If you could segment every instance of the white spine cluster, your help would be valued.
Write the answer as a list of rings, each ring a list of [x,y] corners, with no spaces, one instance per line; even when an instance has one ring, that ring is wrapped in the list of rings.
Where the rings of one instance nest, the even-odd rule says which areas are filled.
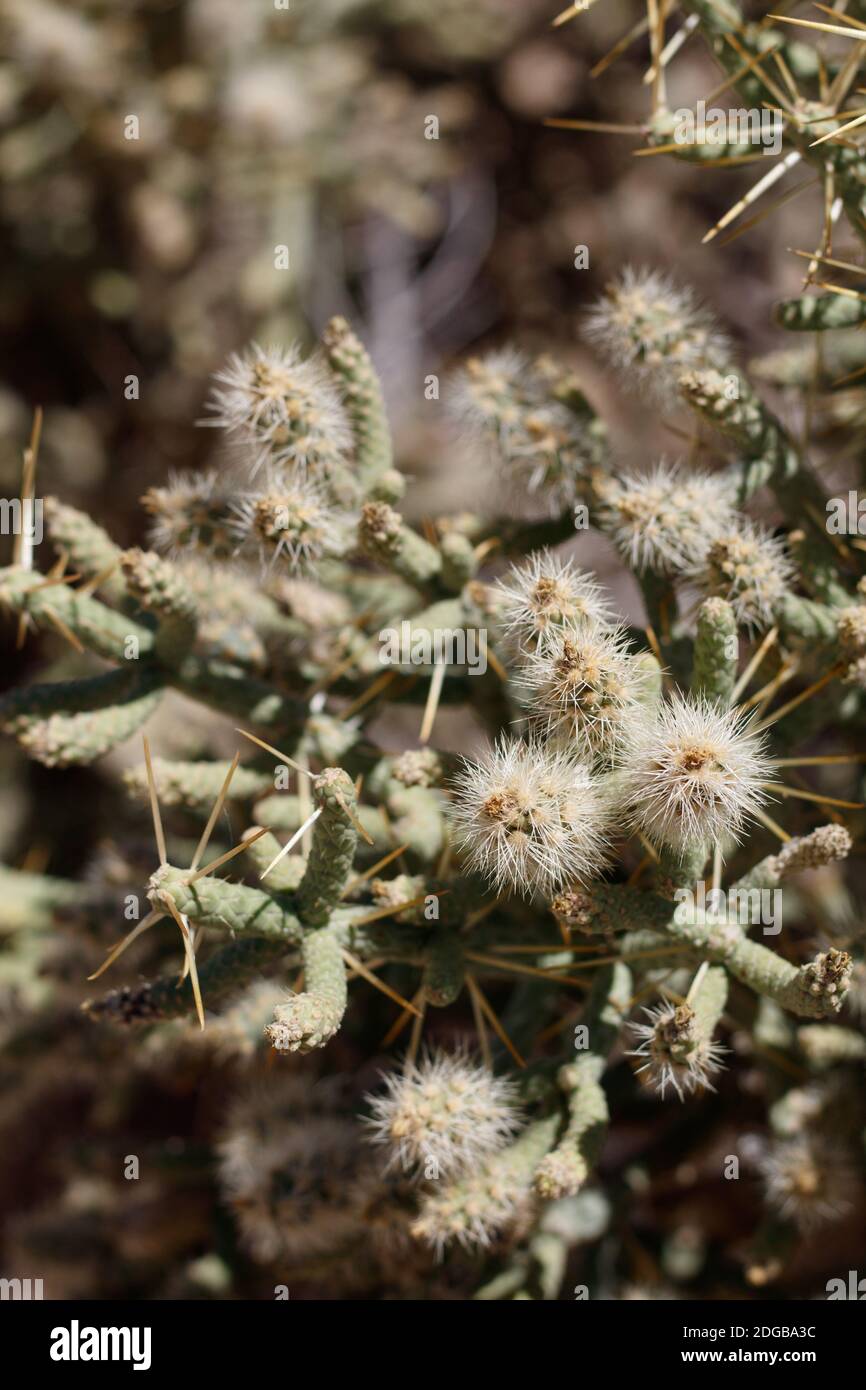
[[[276,1078],[240,1097],[230,1109],[226,1130],[217,1150],[220,1187],[235,1210],[243,1242],[257,1260],[301,1259],[333,1251],[358,1238],[364,1228],[364,1206],[380,1188],[375,1174],[364,1163],[358,1125],[339,1111],[339,1091],[334,1085],[318,1085],[299,1074]]]
[[[494,1076],[488,1069],[472,1062],[466,1055],[435,1052],[403,1071],[386,1076],[384,1093],[368,1097],[372,1114],[368,1122],[373,1141],[389,1150],[388,1168],[398,1168],[422,1178],[453,1177],[469,1169],[507,1143],[520,1126],[516,1087],[512,1081]]]
[[[341,553],[349,543],[350,518],[336,507],[319,481],[299,470],[288,473],[269,468],[262,484],[244,493],[233,502],[231,509],[231,527],[240,554],[258,554],[263,567],[273,566],[282,556],[292,571],[309,569],[322,559]]]
[[[639,1044],[630,1055],[644,1059],[637,1069],[638,1074],[646,1073],[663,1099],[668,1086],[674,1090],[681,1102],[687,1095],[702,1089],[714,1090],[709,1076],[721,1069],[725,1048],[702,1034],[694,1012],[688,1003],[677,1004],[665,1003],[654,1008],[643,1009],[650,1022],[645,1024],[637,1023],[631,1025]]]
[[[545,550],[532,553],[522,564],[512,566],[505,577],[493,587],[492,602],[497,625],[508,648],[518,657],[523,650],[534,651],[540,639],[549,629],[585,621],[603,625],[611,620],[611,608],[602,590],[593,578],[575,565]]]
[[[728,341],[708,312],[697,301],[693,293],[657,272],[627,268],[619,280],[611,284],[587,317],[585,335],[615,371],[619,373],[624,384],[659,405],[670,406],[676,399],[679,377],[689,370],[724,366],[730,352]]]
[[[811,1135],[797,1137],[774,1143],[763,1157],[760,1166],[767,1202],[781,1215],[807,1232],[831,1223],[843,1216],[852,1208],[852,1172],[845,1162],[826,1140],[820,1136]]]
[[[243,354],[233,354],[224,368],[215,374],[215,387],[207,404],[211,413],[206,423],[225,430],[253,449],[253,473],[266,463],[324,471],[347,453],[351,443],[350,430],[338,390],[324,366],[314,358],[303,360],[296,349],[262,348],[254,344]]]
[[[528,652],[514,679],[521,701],[535,719],[542,721],[590,761],[598,757],[615,760],[647,689],[647,669],[633,658],[625,628],[586,623],[548,629],[534,651]]]
[[[512,890],[524,894],[537,890],[548,895],[565,883],[584,882],[596,877],[605,864],[611,812],[602,785],[573,752],[551,748],[535,738],[527,742],[506,738],[477,763],[468,763],[455,780],[452,816],[458,843],[470,867],[484,875],[500,891]]]
[[[584,423],[563,403],[552,397],[550,373],[543,362],[532,362],[520,354],[506,349],[472,360],[451,384],[450,411],[464,431],[471,431],[494,448],[497,478],[512,487],[516,497],[537,494],[543,497],[547,509],[554,514],[576,502],[581,482],[592,462],[593,452]]]
[[[197,474],[188,472],[173,475],[165,486],[151,488],[142,499],[142,504],[153,518],[149,538],[155,549],[175,557],[198,552],[210,559],[224,559],[232,555],[236,547],[236,541],[231,529],[229,511],[234,493],[230,481],[214,469]]]
[[[676,574],[702,562],[714,537],[722,527],[733,525],[732,486],[725,476],[683,470],[679,465],[660,461],[648,473],[632,475],[614,483],[608,488],[598,516],[599,526],[610,535],[625,562],[637,573]]]
[[[764,528],[747,518],[739,516],[711,534],[704,556],[692,567],[691,576],[707,595],[724,598],[732,605],[737,623],[750,630],[765,630],[772,625],[776,608],[793,583],[795,570],[784,544]]]
[[[735,710],[726,710],[701,697],[675,695],[647,718],[630,726],[626,760],[632,824],[653,843],[681,852],[702,846],[712,847],[740,837],[746,823],[767,798],[764,786],[773,768],[764,751],[764,739],[749,729],[749,721]]]

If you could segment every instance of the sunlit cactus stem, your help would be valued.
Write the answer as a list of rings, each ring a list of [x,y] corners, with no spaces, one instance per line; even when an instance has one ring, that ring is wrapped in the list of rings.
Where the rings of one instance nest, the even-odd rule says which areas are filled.
[[[730,604],[723,599],[709,598],[700,607],[695,645],[692,687],[695,692],[714,699],[724,705],[729,705],[736,680],[739,649],[736,621]]]
[[[534,1175],[535,1190],[541,1198],[551,1200],[573,1195],[580,1190],[599,1158],[607,1130],[609,1111],[602,1080],[610,1051],[622,1027],[631,995],[631,973],[623,963],[599,971],[583,1020],[589,1050],[561,1068],[557,1080],[566,1100],[567,1110],[566,1125],[555,1147],[541,1161]]]
[[[336,317],[325,328],[322,341],[328,360],[342,385],[353,430],[356,463],[360,480],[368,491],[392,468],[392,451],[390,430],[379,380],[368,354],[344,318]]]
[[[355,788],[351,780],[341,768],[331,768],[324,771],[313,781],[312,788],[319,815],[313,830],[312,844],[304,876],[299,885],[296,898],[299,913],[306,924],[316,927],[325,926],[347,885],[358,841]]]
[[[305,934],[302,942],[301,953],[305,984],[304,992],[295,995],[276,1008],[273,1021],[268,1025],[267,1032],[277,1052],[305,1052],[325,1045],[339,1029],[347,1004],[346,970],[338,938],[329,928],[320,928]]]

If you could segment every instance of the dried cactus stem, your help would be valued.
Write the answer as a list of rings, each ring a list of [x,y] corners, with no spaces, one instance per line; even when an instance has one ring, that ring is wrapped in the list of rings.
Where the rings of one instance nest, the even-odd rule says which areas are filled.
[[[162,697],[163,688],[156,673],[144,666],[140,671],[120,673],[129,677],[123,697],[106,706],[83,710],[77,713],[57,712],[44,719],[20,719],[15,732],[20,745],[45,766],[58,767],[91,763],[126,741],[143,726],[155,711]]]
[[[0,728],[13,735],[33,721],[46,719],[55,714],[76,714],[104,709],[123,700],[135,684],[139,673],[129,668],[120,668],[77,680],[39,684],[13,689],[0,696]]]
[[[459,997],[465,981],[465,961],[462,941],[457,932],[445,929],[435,932],[426,953],[422,977],[422,985],[425,999],[434,1007],[447,1007]]]
[[[636,576],[641,589],[647,621],[658,637],[665,631],[666,619],[668,624],[672,623],[676,615],[676,597],[669,577],[648,570]]]
[[[88,1001],[81,1007],[91,1020],[119,1025],[146,1025],[191,1014],[194,1010],[194,996],[188,977],[179,988],[176,971],[153,981],[114,990],[94,1000]],[[213,953],[198,971],[202,995],[209,1009],[234,995],[285,956],[288,947],[286,942],[261,938],[245,938],[230,943]]]
[[[291,736],[299,737],[307,711],[303,703],[264,681],[239,673],[237,669],[216,661],[210,661],[192,654],[170,673],[171,684],[180,691],[223,713],[244,719],[249,724],[285,731],[290,735],[288,742],[291,748]]]

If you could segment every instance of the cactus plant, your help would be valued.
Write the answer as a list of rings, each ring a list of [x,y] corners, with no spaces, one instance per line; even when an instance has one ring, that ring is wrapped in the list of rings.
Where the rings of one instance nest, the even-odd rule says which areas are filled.
[[[457,425],[494,457],[511,510],[442,515],[419,527],[372,358],[343,316],[327,323],[317,348],[244,345],[215,376],[208,420],[227,445],[211,472],[174,478],[147,492],[141,545],[121,548],[95,518],[52,498],[45,519],[58,560],[43,574],[23,545],[0,575],[0,605],[22,636],[45,630],[74,649],[73,670],[0,696],[0,726],[37,763],[66,770],[143,746],[143,762],[125,770],[130,818],[152,816],[155,850],[142,880],[140,858],[93,882],[4,869],[1,911],[5,1052],[26,1057],[34,1095],[51,1092],[54,1051],[93,1088],[97,1071],[224,1070],[250,1078],[266,1049],[276,1060],[223,1118],[216,1177],[241,1250],[267,1270],[339,1289],[446,1290],[448,1277],[477,1298],[559,1298],[569,1260],[590,1271],[596,1296],[626,1297],[627,1271],[606,1272],[586,1254],[636,1198],[605,1156],[621,1115],[683,1106],[721,1125],[737,1074],[748,1069],[765,1103],[757,1147],[728,1134],[732,1154],[760,1178],[763,1195],[730,1297],[782,1276],[805,1235],[862,1203],[864,942],[848,925],[856,882],[847,862],[864,823],[856,771],[865,719],[866,569],[857,546],[833,543],[818,457],[753,384],[727,333],[689,288],[631,267],[600,293],[581,330],[610,372],[657,410],[682,409],[693,433],[689,456],[623,472],[591,393],[565,364],[500,350],[469,360],[442,389]],[[862,237],[862,173],[856,140],[809,141],[841,107],[857,69],[843,60],[820,76],[808,45],[742,18],[731,0],[680,6],[748,100],[767,102],[780,81],[760,55],[773,46],[788,77],[824,94],[785,99],[785,157],[815,161]],[[632,622],[583,563],[581,515],[602,535],[642,596],[643,618]],[[212,757],[163,757],[158,736],[190,703],[211,713]],[[780,329],[834,330],[851,323],[834,291],[780,307]],[[58,1224],[84,1202],[98,1231],[110,1227],[112,1200],[71,1172]],[[482,731],[464,757],[438,732],[451,710],[470,710]],[[660,30],[655,30],[651,147],[666,143]],[[317,1079],[349,1043],[367,1050],[361,1080]],[[141,887],[148,906],[99,954]],[[391,1011],[387,1042],[369,1035],[380,1006]],[[39,1222],[23,1223],[18,1248],[38,1248]],[[397,630],[406,638],[396,659],[384,641]],[[23,485],[34,490],[35,439]],[[413,731],[396,751],[390,725]],[[192,1246],[207,1224],[191,1212]],[[70,978],[91,979],[83,1002]]]

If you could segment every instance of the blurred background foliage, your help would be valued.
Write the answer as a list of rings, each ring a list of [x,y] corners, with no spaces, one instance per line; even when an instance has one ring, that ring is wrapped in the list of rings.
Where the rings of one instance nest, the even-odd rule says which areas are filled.
[[[666,158],[636,158],[640,137],[551,129],[545,117],[572,116],[625,123],[642,121],[650,108],[645,37],[596,77],[591,72],[640,14],[632,0],[605,0],[560,29],[549,28],[556,0],[437,0],[294,0],[285,11],[269,0],[113,0],[109,3],[2,0],[0,7],[0,224],[4,249],[0,269],[4,360],[2,486],[15,482],[32,406],[41,401],[47,412],[41,483],[113,520],[121,542],[138,534],[138,497],[173,466],[195,467],[212,447],[212,438],[195,428],[210,372],[245,340],[310,341],[332,313],[346,313],[373,352],[404,442],[420,472],[440,471],[450,445],[423,396],[423,380],[468,347],[512,337],[526,347],[576,356],[575,315],[625,259],[672,267],[717,305],[754,352],[769,343],[768,308],[777,294],[796,290],[799,269],[780,244],[811,244],[818,226],[819,200],[799,199],[728,248],[701,249],[701,234],[754,177],[752,169],[702,169]],[[690,102],[716,85],[716,67],[699,39],[691,39],[669,67],[669,105]],[[590,273],[573,268],[577,244],[590,247]],[[274,270],[276,245],[289,247],[290,269]],[[139,377],[140,399],[126,400],[123,380]],[[438,121],[438,139],[428,139],[430,116]]]

